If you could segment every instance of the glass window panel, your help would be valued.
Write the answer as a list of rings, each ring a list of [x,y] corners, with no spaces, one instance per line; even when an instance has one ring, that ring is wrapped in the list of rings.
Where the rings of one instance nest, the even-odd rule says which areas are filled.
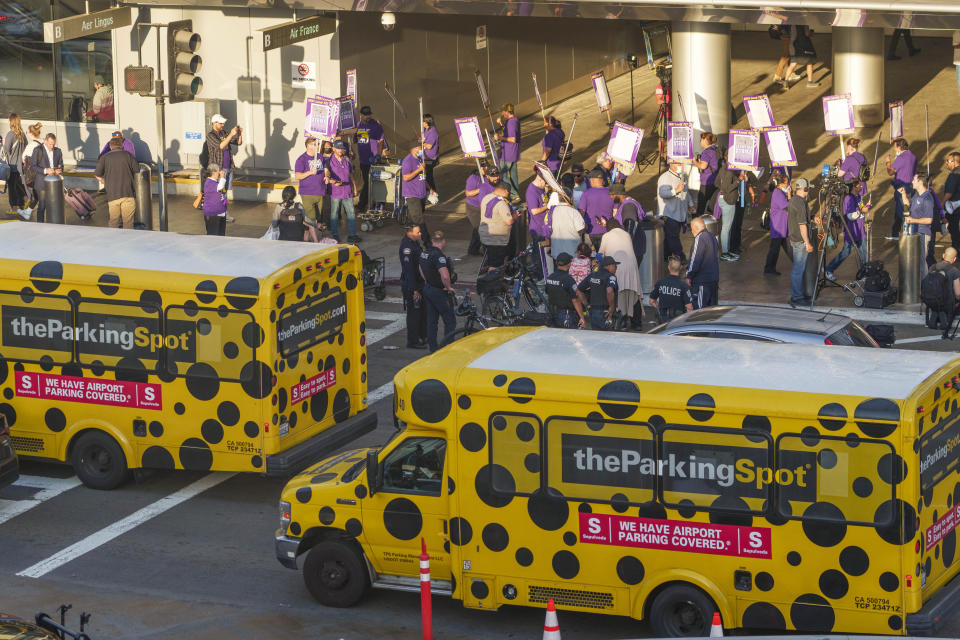
[[[76,334],[80,364],[112,368],[139,369],[137,362],[148,371],[156,371],[161,349],[160,308],[136,303],[113,303],[84,300],[77,305]]]
[[[174,307],[167,307],[164,334],[167,369],[176,375],[184,375],[193,363],[204,363],[210,365],[221,381],[238,381],[242,379],[243,367],[252,361],[255,352],[243,342],[243,328],[254,319],[251,314],[239,311]]]
[[[0,350],[7,361],[40,362],[44,356],[50,357],[55,365],[71,362],[74,343],[73,332],[73,315],[70,301],[65,297],[34,293],[25,299],[21,293],[0,292]]]
[[[57,120],[56,99],[52,46],[43,43],[43,22],[50,20],[50,2],[42,0],[0,0],[0,58],[0,112],[5,116],[12,112],[20,113],[25,127],[39,120]]]
[[[113,65],[111,40],[112,30],[61,43],[59,50],[59,58],[61,77],[63,116],[67,121],[115,122],[114,95],[115,90],[112,74]],[[57,13],[59,18],[71,17],[85,13],[85,4],[83,0],[59,0]],[[110,8],[109,2],[104,0],[90,0],[90,12],[96,12]]]
[[[383,462],[383,491],[389,492],[410,493],[437,496],[441,495],[444,486],[443,475],[446,441],[441,438],[416,437],[406,439],[395,448]]]

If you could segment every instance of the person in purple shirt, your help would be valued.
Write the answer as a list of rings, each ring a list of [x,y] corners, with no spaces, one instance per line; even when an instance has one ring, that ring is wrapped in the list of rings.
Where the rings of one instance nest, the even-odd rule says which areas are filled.
[[[607,188],[603,186],[603,172],[596,169],[589,174],[590,186],[581,197],[578,208],[584,215],[587,225],[587,230],[595,247],[599,247],[605,228],[600,219],[607,220],[613,216],[614,202]]]
[[[226,193],[219,186],[220,180],[224,178],[224,172],[219,164],[210,163],[207,168],[207,175],[204,181],[202,211],[204,216],[206,235],[225,236],[227,205]]]
[[[528,185],[525,196],[528,216],[528,225],[531,239],[535,241],[543,240],[550,237],[550,228],[546,221],[546,216],[548,211],[546,183],[538,173],[533,181]]]
[[[400,171],[402,180],[401,193],[407,208],[408,220],[421,226],[421,235],[425,238],[429,236],[424,219],[424,206],[427,193],[425,170],[425,164],[423,160],[423,147],[419,144],[414,144],[409,153],[402,161]]]
[[[387,156],[389,152],[389,147],[386,142],[383,126],[372,117],[372,110],[368,105],[360,108],[360,120],[355,137],[359,165],[363,183],[360,192],[357,207],[359,211],[366,211],[369,197],[369,175],[370,167],[376,157],[381,155]]]
[[[860,256],[865,261],[867,254],[865,220],[866,207],[862,204],[859,179],[854,179],[850,192],[843,200],[843,214],[846,218],[844,228],[844,244],[842,249],[828,264],[825,271],[825,277],[831,281],[836,281],[835,271],[850,254],[856,245]]]
[[[305,140],[305,152],[296,159],[294,169],[294,178],[299,181],[298,189],[305,215],[320,223],[322,217],[323,199],[327,194],[326,173],[322,156],[317,153],[317,140],[311,137]]]
[[[437,192],[434,176],[434,168],[438,165],[439,149],[439,134],[436,128],[433,116],[429,114],[425,114],[422,121],[423,133],[423,149],[425,172],[427,185],[431,193]]]
[[[867,164],[867,160],[865,156],[858,151],[861,140],[857,138],[849,138],[845,143],[845,158],[836,162],[839,164],[838,175],[848,184],[855,180],[859,181],[859,195],[862,196],[866,194],[866,183],[859,180],[862,167]]]
[[[551,172],[555,173],[559,170],[561,162],[561,156],[565,142],[565,135],[562,129],[561,121],[552,116],[545,118],[545,124],[547,128],[547,132],[542,141],[542,152],[540,161],[547,165]]]
[[[111,134],[111,138],[119,138],[122,142],[122,149],[126,151],[136,158],[136,152],[132,141],[125,139],[120,131],[115,131]],[[99,155],[102,156],[110,151],[110,141],[108,140],[101,151]]]
[[[353,199],[356,190],[352,178],[353,167],[351,161],[345,156],[346,146],[342,141],[338,140],[333,143],[334,152],[327,165],[324,172],[326,182],[330,187],[330,228],[332,236],[339,242],[339,213],[342,205],[346,217],[348,230],[348,242],[357,243],[361,241],[355,230],[355,215]]]
[[[497,123],[502,126],[504,132],[495,134],[494,138],[501,142],[500,163],[501,178],[510,186],[510,196],[512,200],[519,200],[519,185],[517,165],[520,159],[520,141],[521,137],[520,122],[515,113],[514,105],[506,102],[501,109],[501,115],[497,119]]]
[[[471,239],[467,251],[468,255],[481,256],[483,251],[483,246],[479,239],[480,207],[483,195],[481,191],[485,183],[489,188],[488,192],[492,192],[493,188],[481,172],[485,169],[485,160],[481,160],[481,165],[467,177],[465,185],[466,207],[466,215],[472,227]]]
[[[903,188],[906,192],[908,198],[913,195],[913,178],[916,172],[917,159],[914,153],[909,150],[909,144],[905,138],[898,138],[893,141],[895,158],[892,162],[889,153],[886,157],[886,169],[888,176],[892,177],[892,184],[895,192]],[[894,197],[894,216],[890,235],[886,236],[886,240],[898,240],[903,226],[904,218],[904,205],[903,200],[899,194],[895,193]]]
[[[703,215],[706,205],[713,195],[717,188],[715,184],[716,177],[719,170],[719,153],[716,145],[717,139],[715,135],[709,132],[702,132],[700,142],[703,151],[694,162],[700,172],[700,188],[698,194],[696,213],[697,217]]]
[[[772,193],[769,215],[769,222],[770,242],[764,270],[764,275],[780,275],[776,268],[780,250],[782,249],[792,261],[792,250],[787,239],[789,234],[788,223],[788,205],[791,197],[790,188],[790,178],[785,171],[777,174],[777,184]]]

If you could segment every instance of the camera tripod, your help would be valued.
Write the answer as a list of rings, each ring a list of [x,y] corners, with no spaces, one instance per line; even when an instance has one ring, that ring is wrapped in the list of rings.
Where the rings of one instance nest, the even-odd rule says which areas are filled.
[[[661,103],[652,129],[656,137],[657,141],[656,149],[648,152],[641,158],[638,158],[638,165],[643,166],[653,166],[655,159],[658,164],[657,176],[662,173],[666,164],[666,146],[667,140],[666,131],[668,119],[668,111],[669,105],[666,103]]]
[[[811,298],[811,311],[818,295],[825,287],[833,287],[843,289],[852,295],[854,306],[861,307],[864,303],[864,294],[863,281],[859,277],[862,272],[864,264],[869,260],[868,256],[863,254],[858,243],[853,243],[853,247],[856,253],[858,265],[857,273],[858,279],[848,283],[844,283],[826,278],[826,250],[829,244],[828,240],[832,238],[836,245],[842,236],[841,231],[845,231],[848,236],[853,237],[846,217],[841,208],[841,213],[830,211],[826,214],[829,218],[827,222],[818,225],[824,232],[823,237],[817,240],[820,247],[820,252],[814,288]],[[869,238],[872,222],[865,219],[865,237]],[[841,225],[836,224],[835,217],[839,218]]]

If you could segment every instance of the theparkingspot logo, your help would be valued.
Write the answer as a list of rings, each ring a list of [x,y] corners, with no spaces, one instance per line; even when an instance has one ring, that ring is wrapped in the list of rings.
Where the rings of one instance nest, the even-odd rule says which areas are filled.
[[[938,425],[927,430],[922,436],[919,454],[920,458],[921,489],[925,491],[944,479],[953,475],[952,470],[956,469],[956,463],[960,441],[960,418],[953,417],[951,422],[942,426]]]
[[[292,352],[305,345],[315,343],[339,332],[347,319],[346,295],[338,289],[321,297],[310,298],[283,311],[277,322],[277,339],[281,354]]]
[[[656,478],[660,478],[665,492],[684,492],[702,494],[726,494],[744,497],[763,497],[774,482],[793,500],[816,499],[816,457],[814,452],[780,451],[780,467],[770,467],[767,450],[743,447],[671,442],[665,445],[665,450],[659,458],[654,455],[651,440],[603,437],[590,435],[562,434],[562,482],[652,490]]]

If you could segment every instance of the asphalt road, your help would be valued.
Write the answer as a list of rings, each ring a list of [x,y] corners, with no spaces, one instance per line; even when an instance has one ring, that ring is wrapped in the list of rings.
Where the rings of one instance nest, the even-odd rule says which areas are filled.
[[[40,609],[51,613],[61,602],[74,604],[67,620],[75,623],[80,610],[94,613],[89,631],[93,638],[334,638],[419,638],[419,596],[410,593],[374,592],[357,608],[342,610],[319,607],[306,592],[300,573],[283,568],[275,559],[272,541],[277,522],[277,500],[285,481],[249,475],[208,474],[181,472],[144,474],[139,480],[109,493],[83,488],[67,466],[24,462],[21,480],[0,492],[0,610],[28,617]],[[372,405],[379,418],[377,430],[356,444],[382,443],[392,432],[390,383],[396,370],[423,354],[403,349],[405,339],[399,301],[389,298],[381,303],[368,302],[370,393],[381,398]],[[447,639],[536,638],[542,631],[542,611],[508,606],[495,613],[466,610],[458,603],[439,597],[434,601],[435,636]],[[614,639],[648,636],[648,626],[629,619],[560,612],[560,626],[565,638]],[[897,338],[913,340],[902,346],[917,349],[954,350],[959,343],[928,338],[934,333],[919,326],[897,326]],[[949,622],[943,636],[960,636],[959,616]]]

